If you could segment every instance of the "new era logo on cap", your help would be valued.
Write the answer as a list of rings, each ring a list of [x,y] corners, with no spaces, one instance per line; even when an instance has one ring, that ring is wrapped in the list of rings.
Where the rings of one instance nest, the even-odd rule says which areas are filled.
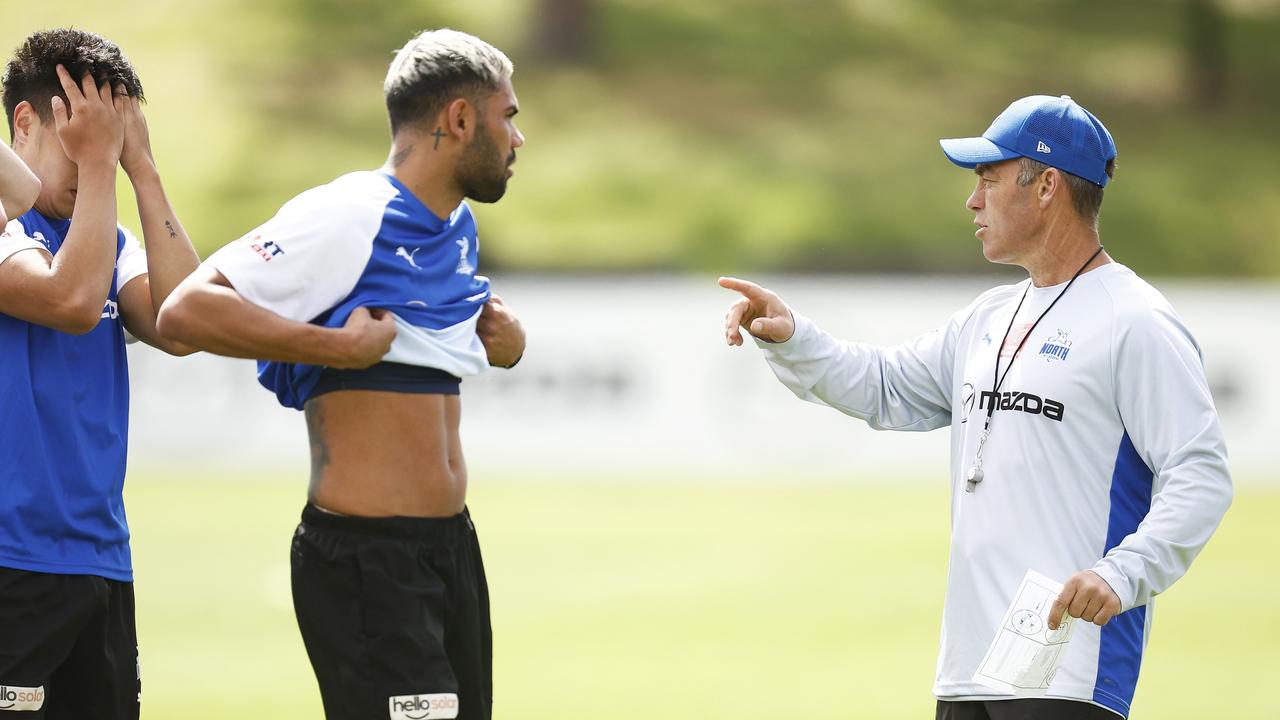
[[[1044,143],[1043,141],[1039,141],[1037,145],[1036,151],[1042,153],[1046,154],[1050,154],[1051,150],[1049,146]]]

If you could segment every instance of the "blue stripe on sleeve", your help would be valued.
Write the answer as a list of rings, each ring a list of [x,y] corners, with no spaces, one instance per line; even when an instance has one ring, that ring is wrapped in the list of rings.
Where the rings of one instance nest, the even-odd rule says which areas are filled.
[[[1127,716],[1135,690],[1143,652],[1146,606],[1134,608],[1117,616],[1101,629],[1097,676],[1095,683],[1094,701]],[[1151,505],[1153,472],[1144,464],[1126,431],[1118,449],[1111,485],[1108,530],[1104,554],[1118,545],[1136,529],[1149,510]]]

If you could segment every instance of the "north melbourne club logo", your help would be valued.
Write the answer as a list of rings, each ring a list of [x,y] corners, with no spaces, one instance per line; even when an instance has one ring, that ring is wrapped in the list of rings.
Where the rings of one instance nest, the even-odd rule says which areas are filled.
[[[1058,329],[1056,336],[1049,337],[1040,349],[1038,354],[1045,359],[1049,363],[1066,360],[1072,346],[1072,342],[1069,338],[1069,331]]]
[[[468,255],[470,248],[470,239],[464,236],[455,242],[460,249],[460,256],[456,270],[456,274],[469,275],[473,275],[476,270],[469,262]]]

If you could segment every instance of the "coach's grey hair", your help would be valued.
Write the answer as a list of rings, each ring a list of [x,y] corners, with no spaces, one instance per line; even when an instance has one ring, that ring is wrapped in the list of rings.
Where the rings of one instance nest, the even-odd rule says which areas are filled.
[[[1087,222],[1096,230],[1105,188],[1089,180],[1059,169],[1066,183],[1073,206],[1079,216]],[[1024,187],[1029,185],[1052,166],[1024,156],[1019,158],[1019,173],[1017,177],[1018,185]],[[1107,162],[1105,169],[1108,178],[1113,176],[1115,163],[1114,158]]]
[[[496,91],[503,78],[510,77],[514,70],[510,59],[495,47],[469,34],[446,28],[421,32],[400,49],[391,63],[384,84],[384,91],[393,133],[404,125],[433,119],[451,100],[464,95],[474,98],[483,91]]]

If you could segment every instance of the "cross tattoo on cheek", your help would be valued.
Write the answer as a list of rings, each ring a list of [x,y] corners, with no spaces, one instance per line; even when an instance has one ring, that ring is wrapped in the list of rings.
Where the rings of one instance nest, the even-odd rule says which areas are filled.
[[[431,135],[435,137],[435,142],[433,146],[433,150],[438,148],[439,143],[441,138],[445,136],[441,128],[437,127],[435,131]]]

